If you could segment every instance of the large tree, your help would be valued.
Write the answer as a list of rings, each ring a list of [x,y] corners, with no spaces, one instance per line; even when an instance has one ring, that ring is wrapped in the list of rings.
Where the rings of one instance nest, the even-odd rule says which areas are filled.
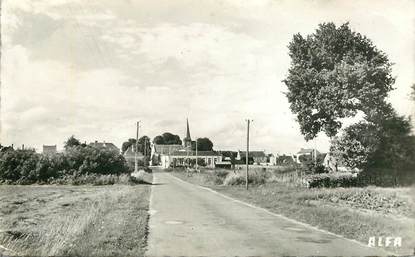
[[[381,107],[386,105],[385,99],[392,86],[394,79],[391,74],[391,64],[385,54],[374,46],[372,41],[358,33],[351,31],[348,22],[336,28],[335,23],[322,23],[314,33],[305,37],[299,34],[295,35],[289,45],[289,54],[292,60],[287,77],[284,81],[288,88],[287,95],[291,110],[297,117],[301,131],[306,140],[314,139],[321,130],[331,137],[335,136],[342,125],[342,119],[354,116],[360,111],[367,115]]]
[[[153,143],[156,144],[172,145],[175,144],[182,144],[182,141],[179,136],[168,132],[166,132],[161,135],[157,136],[153,139]]]
[[[139,138],[138,143],[138,151],[146,155],[146,156],[150,155],[151,151],[151,147],[150,138],[147,136],[143,136]],[[137,139],[131,138],[122,144],[121,150],[123,154],[132,144],[135,148],[136,140]]]
[[[81,143],[78,139],[77,140],[73,134],[72,136],[68,138],[66,142],[64,144],[64,148],[66,149],[77,146],[81,145]]]
[[[192,146],[192,149],[195,150],[197,144],[198,151],[212,151],[213,149],[213,145],[212,141],[208,138],[204,137],[206,138],[199,138],[196,140],[196,144]]]
[[[139,151],[143,153],[143,155],[148,156],[150,155],[151,151],[151,145],[150,138],[147,136],[142,136],[138,141],[139,147]]]
[[[124,154],[130,146],[135,144],[136,143],[136,139],[132,138],[131,138],[126,141],[122,143],[121,151],[123,155]]]
[[[396,172],[415,167],[415,137],[411,135],[411,127],[410,120],[404,116],[400,116],[391,108],[389,115],[385,115],[383,120],[378,122],[362,121],[345,128],[342,134],[334,138],[331,145],[331,153],[340,159],[342,159],[347,166],[367,170],[373,168],[383,168],[392,169]]]

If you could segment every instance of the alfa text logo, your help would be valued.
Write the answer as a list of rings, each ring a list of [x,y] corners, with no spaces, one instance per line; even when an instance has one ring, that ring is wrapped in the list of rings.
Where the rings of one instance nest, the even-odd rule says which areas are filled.
[[[370,237],[368,242],[368,246],[371,247],[393,247],[397,248],[402,246],[402,238],[400,237]]]

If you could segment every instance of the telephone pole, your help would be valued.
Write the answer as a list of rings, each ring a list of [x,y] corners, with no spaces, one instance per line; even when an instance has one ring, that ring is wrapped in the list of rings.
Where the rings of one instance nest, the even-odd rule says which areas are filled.
[[[248,190],[248,182],[249,174],[248,176],[249,168],[249,136],[250,122],[253,120],[247,119],[247,137],[246,154],[246,190]]]
[[[138,170],[138,161],[137,157],[138,147],[138,142],[139,130],[139,126],[140,122],[139,120],[136,124],[136,145],[134,153],[135,153],[135,164],[134,171],[137,172]]]
[[[198,143],[196,138],[196,162],[195,167],[196,165],[196,170],[198,173]]]

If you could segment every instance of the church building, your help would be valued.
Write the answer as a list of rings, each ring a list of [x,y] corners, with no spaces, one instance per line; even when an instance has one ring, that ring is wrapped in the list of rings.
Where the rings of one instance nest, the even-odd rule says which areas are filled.
[[[196,141],[192,141],[190,133],[189,122],[187,118],[186,125],[186,133],[181,145],[168,145],[154,144],[152,147],[152,155],[151,159],[153,165],[157,165],[163,168],[176,167],[187,167],[194,166],[197,159],[199,166],[205,166],[210,168],[214,168],[216,164],[222,161],[222,157],[221,154],[215,151],[196,151]]]

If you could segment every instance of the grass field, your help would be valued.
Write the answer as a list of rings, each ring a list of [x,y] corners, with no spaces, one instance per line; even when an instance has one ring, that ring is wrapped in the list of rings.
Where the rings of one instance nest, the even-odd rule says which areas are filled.
[[[401,254],[412,254],[415,243],[415,188],[380,188],[376,187],[358,188],[319,188],[311,189],[296,187],[290,187],[280,183],[266,183],[262,185],[251,185],[248,191],[242,186],[231,186],[217,185],[214,180],[218,178],[208,173],[194,173],[190,175],[183,172],[171,172],[175,176],[192,183],[207,186],[222,193],[267,209],[271,211],[317,227],[367,244],[369,237],[402,236],[402,249],[389,249]]]
[[[136,185],[78,186],[53,186],[49,185],[35,186],[24,186],[0,185],[0,245],[12,250],[10,254],[21,255],[50,255],[87,256],[120,255],[144,255],[146,244],[149,198],[151,191],[150,184],[138,184]],[[146,175],[146,181],[151,180],[151,175]]]

